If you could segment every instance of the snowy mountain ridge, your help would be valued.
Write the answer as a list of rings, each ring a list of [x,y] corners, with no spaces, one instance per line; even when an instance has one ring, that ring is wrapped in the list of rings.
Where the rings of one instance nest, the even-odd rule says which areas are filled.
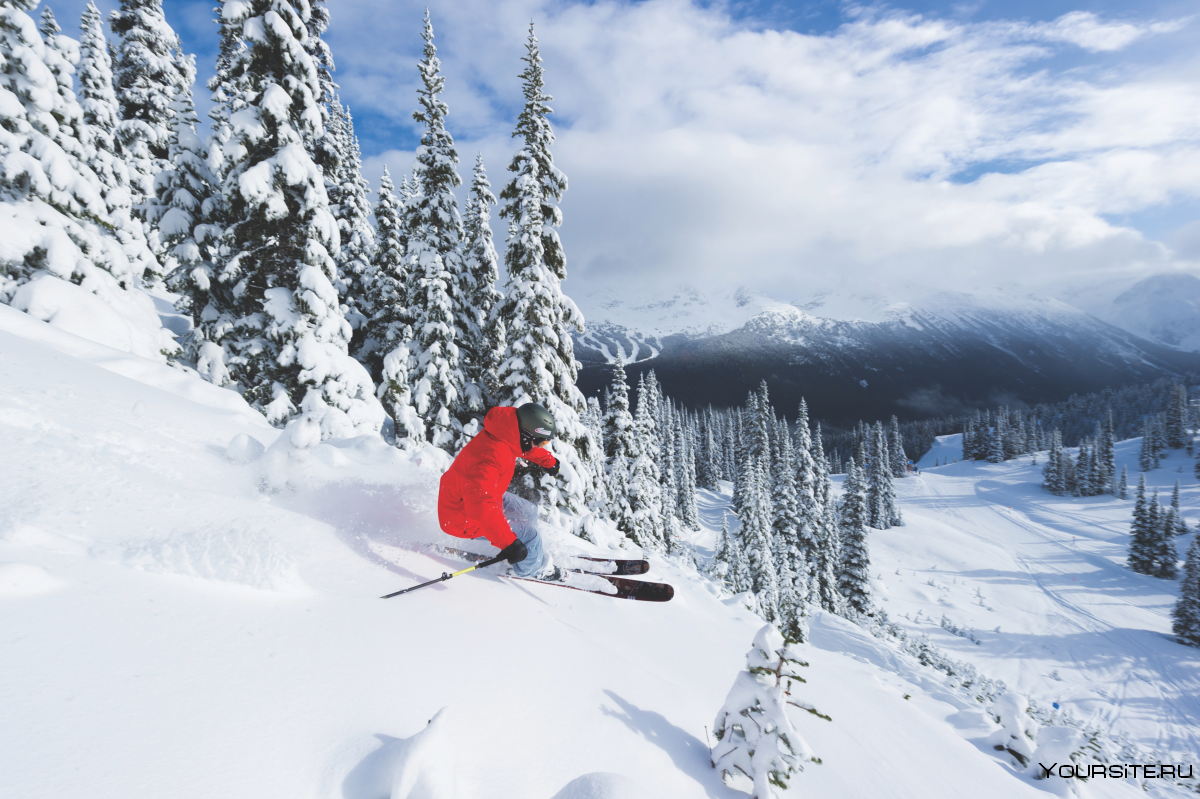
[[[583,365],[577,382],[586,395],[602,394],[616,353],[624,350],[626,363],[635,374],[654,368],[666,392],[696,406],[733,407],[765,379],[782,407],[795,407],[803,396],[817,419],[844,426],[861,419],[913,418],[967,413],[976,408],[1014,403],[1036,404],[1115,386],[1156,380],[1200,370],[1200,353],[1187,352],[1137,336],[1061,300],[1018,292],[972,293],[910,290],[895,294],[865,292],[818,296],[787,304],[747,290],[704,297],[694,290],[636,305],[609,299],[589,319],[586,332],[576,337],[576,355]]]
[[[727,334],[749,326],[758,332],[805,327],[828,327],[835,322],[872,324],[899,323],[923,330],[929,324],[978,328],[980,317],[1008,317],[1031,325],[1068,321],[1097,329],[1096,321],[1083,318],[1089,315],[1125,331],[1183,351],[1200,349],[1200,279],[1188,275],[1158,276],[1141,281],[1110,301],[1126,313],[1106,312],[1092,296],[1085,309],[1051,296],[1002,290],[976,291],[933,291],[914,288],[877,292],[822,293],[783,300],[743,287],[732,292],[707,295],[689,286],[637,301],[626,301],[611,291],[595,291],[579,303],[587,320],[587,329],[580,339],[593,347],[608,346],[614,336],[622,335],[631,340],[656,342],[654,355],[644,352],[627,362],[658,356],[662,340],[674,336],[697,338]],[[1165,313],[1147,309],[1150,300],[1174,300],[1178,308]],[[1179,332],[1186,319],[1197,325],[1194,347],[1190,333]]]

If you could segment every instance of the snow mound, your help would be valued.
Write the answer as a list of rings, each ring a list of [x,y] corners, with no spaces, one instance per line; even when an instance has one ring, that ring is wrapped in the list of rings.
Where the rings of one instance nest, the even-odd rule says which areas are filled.
[[[234,436],[227,447],[225,455],[228,460],[237,464],[244,464],[249,463],[259,458],[265,450],[264,445],[256,439],[244,433]]]
[[[239,523],[219,523],[127,545],[123,559],[127,565],[152,573],[181,575],[216,582],[237,584],[265,590],[282,591],[295,590],[302,586],[293,561],[285,549],[266,529]]]
[[[445,712],[443,707],[429,722],[425,729],[408,739],[394,743],[395,751],[395,764],[390,797],[394,799],[453,799],[456,795],[456,781],[454,748],[446,731]]]
[[[26,596],[50,592],[64,585],[62,581],[56,578],[40,567],[29,564],[16,562],[0,563],[0,596]]]
[[[11,303],[14,308],[64,331],[106,346],[156,361],[165,361],[164,351],[172,351],[177,348],[170,333],[163,328],[152,299],[141,291],[109,291],[102,297],[93,292],[52,275],[47,274],[35,278],[18,289]]]
[[[6,531],[0,532],[0,540],[17,546],[67,554],[82,556],[87,554],[88,548],[86,544],[75,539],[34,526],[26,524],[15,524]]]
[[[646,796],[634,781],[622,775],[604,772],[595,772],[575,778],[551,799],[642,799]]]

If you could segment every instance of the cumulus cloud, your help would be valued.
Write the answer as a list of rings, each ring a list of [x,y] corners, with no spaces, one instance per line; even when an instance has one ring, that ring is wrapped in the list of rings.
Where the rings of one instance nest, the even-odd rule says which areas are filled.
[[[998,282],[1035,284],[1177,268],[1178,251],[1193,252],[1190,234],[1173,249],[1106,220],[1193,199],[1200,193],[1200,85],[1192,53],[1149,64],[1124,61],[1122,50],[1185,28],[1189,20],[1109,20],[1081,11],[1044,23],[951,21],[866,8],[834,32],[815,36],[734,19],[720,5],[674,0],[567,2],[544,0],[457,0],[431,7],[454,133],[467,177],[475,152],[482,152],[497,191],[515,147],[510,134],[521,99],[518,75],[528,21],[535,19],[555,111],[555,158],[570,180],[561,232],[569,260],[569,291],[583,297],[590,288],[746,284],[794,297],[839,285],[872,286],[904,281],[964,288]],[[352,109],[411,124],[424,3],[411,0],[338,0],[330,32],[343,96]],[[413,162],[408,141],[372,154],[365,167],[374,181],[386,162],[398,178]],[[1064,64],[1062,58],[1083,53],[1091,60]]]

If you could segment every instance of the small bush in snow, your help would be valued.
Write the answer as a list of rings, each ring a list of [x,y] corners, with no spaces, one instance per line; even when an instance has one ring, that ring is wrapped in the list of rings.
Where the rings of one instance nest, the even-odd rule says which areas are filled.
[[[786,712],[787,705],[800,708],[829,721],[829,717],[791,693],[794,684],[805,682],[797,670],[806,666],[793,643],[787,642],[774,626],[766,625],[760,630],[747,657],[747,670],[740,672],[713,726],[718,742],[712,753],[712,762],[727,786],[751,793],[755,799],[769,799],[787,788],[787,782],[805,761],[821,762],[794,728]]]

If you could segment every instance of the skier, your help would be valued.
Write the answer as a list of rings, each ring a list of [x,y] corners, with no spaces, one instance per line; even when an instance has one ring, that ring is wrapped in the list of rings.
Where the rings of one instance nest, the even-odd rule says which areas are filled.
[[[513,567],[516,576],[559,581],[564,575],[544,549],[538,530],[537,506],[507,491],[514,472],[516,459],[521,458],[545,469],[555,477],[559,472],[559,462],[544,446],[555,434],[555,422],[552,415],[540,404],[530,402],[517,407],[495,407],[486,414],[482,431],[463,448],[441,479],[438,506],[439,523],[446,534],[461,538],[485,538],[499,549]]]

